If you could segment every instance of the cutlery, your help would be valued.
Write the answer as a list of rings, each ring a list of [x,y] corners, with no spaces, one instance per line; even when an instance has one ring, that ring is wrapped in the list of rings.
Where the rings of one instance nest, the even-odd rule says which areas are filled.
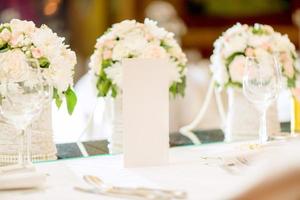
[[[249,165],[249,161],[244,157],[239,156],[231,160],[223,161],[223,162],[220,166],[221,168],[230,173],[234,175],[236,175],[240,173],[242,168],[250,166]]]
[[[86,182],[92,186],[97,188],[101,188],[103,190],[108,191],[114,193],[133,194],[140,195],[146,197],[148,197],[148,199],[153,199],[153,197],[155,197],[154,199],[186,199],[187,197],[187,193],[183,191],[175,190],[170,190],[156,189],[140,187],[134,188],[130,187],[126,187],[112,186],[103,182],[99,177],[90,175],[87,175],[83,177]]]
[[[103,195],[107,196],[123,198],[130,199],[140,199],[159,200],[168,200],[170,199],[165,199],[159,198],[155,196],[151,197],[149,196],[145,196],[133,194],[128,194],[113,192],[115,193],[110,192],[106,190],[101,190],[103,189],[93,187],[93,188],[82,187],[80,186],[75,186],[74,189],[78,191],[83,192],[95,194]]]

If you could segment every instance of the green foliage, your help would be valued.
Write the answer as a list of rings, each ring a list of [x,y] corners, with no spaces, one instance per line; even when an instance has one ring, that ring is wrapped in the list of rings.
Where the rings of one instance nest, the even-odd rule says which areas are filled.
[[[41,68],[49,68],[50,64],[49,60],[45,57],[42,57],[38,59],[39,64]]]
[[[234,82],[230,80],[229,82],[225,84],[225,88],[230,87],[238,88],[242,88],[242,83],[238,82]]]
[[[287,81],[288,88],[295,88],[296,86],[296,77],[295,76],[292,78],[288,78]]]
[[[64,93],[66,100],[68,112],[71,115],[72,114],[77,103],[77,98],[75,92],[71,89],[70,85],[65,93]]]
[[[103,61],[102,62],[102,66],[99,75],[97,83],[98,95],[102,97],[107,96],[107,95],[109,91],[112,86],[112,82],[107,76],[104,70],[108,67],[110,67],[113,63],[114,62],[110,59],[108,59]],[[111,91],[115,94],[112,95],[116,96],[117,94],[117,90],[113,89],[115,91]],[[116,88],[116,86],[113,87]]]
[[[9,50],[10,49],[8,45],[8,43],[3,43],[5,42],[0,40],[0,53],[3,53]]]
[[[75,93],[71,88],[70,85],[67,90],[67,91],[64,92],[64,95],[66,99],[68,113],[71,115],[73,112],[77,103],[77,97]],[[53,88],[53,98],[55,101],[57,107],[60,108],[62,104],[63,101],[62,100],[58,93],[57,89],[55,88]]]
[[[229,66],[236,56],[240,55],[244,55],[244,56],[246,55],[242,52],[236,52],[232,54],[226,59],[225,65],[227,68],[228,70]]]
[[[170,45],[166,44],[166,42],[162,40],[160,44],[160,46],[167,50],[167,51],[171,48],[172,48]]]
[[[255,28],[255,26],[252,30],[252,33],[256,35],[261,35],[265,34],[265,30],[264,30],[260,27]]]
[[[177,94],[181,94],[179,95],[184,96],[184,92],[186,85],[186,77],[182,77],[182,82],[175,82],[170,86],[169,91],[174,98]]]
[[[53,98],[55,101],[57,107],[60,108],[62,103],[62,100],[58,94],[58,92],[56,88],[53,88]]]
[[[112,91],[112,94],[111,94],[114,99],[117,95],[117,86],[113,84],[111,87]]]

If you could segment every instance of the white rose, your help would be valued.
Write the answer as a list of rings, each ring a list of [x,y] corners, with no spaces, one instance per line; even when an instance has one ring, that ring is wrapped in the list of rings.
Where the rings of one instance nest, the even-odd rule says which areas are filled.
[[[254,34],[250,35],[250,36],[248,40],[248,45],[252,47],[256,47],[270,42],[271,38],[269,35],[257,35]]]
[[[128,57],[129,53],[130,55],[130,50],[124,45],[123,41],[119,42],[118,42],[115,46],[112,52],[112,58],[113,60],[117,60],[119,61],[123,59],[124,58]]]
[[[141,32],[137,31],[134,31],[129,33],[124,37],[123,41],[123,45],[128,49],[135,54],[138,54],[145,49],[147,45],[147,41]]]
[[[115,23],[112,27],[112,31],[108,34],[114,35],[116,36],[117,35],[122,37],[130,31],[136,27],[136,21],[134,20],[125,20],[120,23],[116,24]]]
[[[161,28],[157,26],[157,22],[149,19],[147,17],[144,21],[144,23],[146,27],[149,32],[154,38],[162,39],[169,33],[163,28]]]
[[[27,79],[28,73],[28,72],[30,68],[29,64],[27,63],[27,59],[25,55],[22,51],[18,49],[14,49],[3,53],[0,53],[0,80],[3,81],[7,80],[16,81],[23,81]]]
[[[6,28],[4,28],[0,34],[0,39],[1,39],[6,42],[8,42],[10,40],[11,36],[11,32]]]
[[[279,33],[274,33],[272,36],[272,41],[271,45],[273,50],[276,51],[281,52],[285,51],[289,52],[290,51],[294,51],[296,50],[294,44],[290,42],[290,41],[287,35],[282,35]]]
[[[25,34],[29,36],[31,36],[35,30],[36,29],[35,24],[31,21],[21,20],[17,19],[13,19],[10,21],[10,25],[12,32],[12,38],[18,37],[20,35],[24,33]]]
[[[73,69],[74,65],[70,65],[74,62],[67,59],[63,59],[62,57],[55,57],[57,58],[51,60],[49,68],[48,68],[42,71],[44,76],[47,80],[49,84],[54,86],[60,92],[66,91],[69,86],[74,84],[73,83]]]
[[[46,57],[51,57],[52,54],[53,56],[54,57],[55,57],[57,53],[57,50],[60,49],[65,48],[64,43],[63,45],[64,38],[60,37],[57,36],[57,34],[52,32],[52,30],[45,25],[42,25],[41,28],[37,29],[32,35],[32,41],[35,46],[41,50],[42,50],[43,55],[46,55]]]
[[[227,57],[231,55],[236,52],[242,52],[246,49],[247,45],[247,38],[244,34],[242,35],[236,35],[231,38],[229,38],[227,42],[224,43],[224,47],[225,47],[223,52],[225,57]]]
[[[229,71],[230,75],[232,81],[242,83],[243,79],[244,68],[246,59],[245,58],[244,56],[240,55],[239,56],[235,56],[234,60],[230,63],[229,67]]]
[[[166,53],[165,49],[162,48],[162,47],[155,45],[148,45],[143,51],[142,55],[140,56],[143,58],[168,58],[168,54]]]
[[[101,51],[99,50],[94,50],[96,51],[92,54],[89,65],[90,68],[94,73],[99,74],[100,71],[102,66],[101,65],[102,61],[101,56]]]

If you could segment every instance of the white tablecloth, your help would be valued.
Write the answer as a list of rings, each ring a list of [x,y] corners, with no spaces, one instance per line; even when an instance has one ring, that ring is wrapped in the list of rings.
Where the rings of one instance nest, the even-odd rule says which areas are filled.
[[[175,189],[181,189],[187,191],[190,200],[209,199],[227,199],[240,193],[258,182],[262,175],[267,173],[261,172],[252,169],[238,175],[233,175],[216,164],[212,158],[219,157],[230,157],[239,154],[244,154],[254,153],[258,150],[250,150],[246,144],[242,143],[234,143],[232,144],[214,144],[197,146],[179,147],[170,149],[170,160],[169,165],[143,168],[123,168],[122,159],[122,155],[118,155],[112,156],[108,155],[56,161],[36,164],[39,170],[49,174],[47,184],[41,189],[35,190],[13,191],[4,191],[0,192],[0,200],[59,200],[77,200],[116,199],[116,198],[101,196],[79,192],[73,189],[74,185],[82,184],[81,175],[91,174],[101,177],[104,181],[118,185],[131,186],[145,186],[158,188]],[[207,161],[204,159],[207,155],[210,159]]]

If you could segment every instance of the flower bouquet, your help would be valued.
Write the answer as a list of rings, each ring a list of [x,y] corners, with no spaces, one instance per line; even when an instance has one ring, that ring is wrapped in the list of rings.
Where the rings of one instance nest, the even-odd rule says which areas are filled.
[[[147,58],[168,59],[174,64],[170,76],[170,84],[169,91],[175,97],[177,94],[184,95],[185,83],[186,64],[187,60],[184,54],[174,38],[174,34],[166,31],[165,29],[158,27],[156,22],[148,19],[145,19],[144,23],[139,23],[134,20],[126,20],[114,25],[103,34],[97,41],[93,55],[91,56],[90,67],[93,74],[96,80],[96,87],[98,92],[98,96],[103,97],[113,97],[114,107],[118,109],[114,113],[114,125],[112,137],[116,136],[116,139],[111,139],[110,142],[112,147],[115,140],[120,140],[121,136],[121,128],[119,127],[121,124],[120,114],[122,109],[120,105],[122,93],[122,59]],[[119,147],[117,148],[116,152],[121,152],[121,142],[118,142]]]
[[[33,22],[14,19],[8,23],[0,24],[0,103],[7,98],[7,83],[12,82],[25,81],[24,85],[29,88],[36,83],[36,77],[40,76],[45,86],[49,87],[57,106],[60,107],[62,103],[62,99],[65,97],[69,114],[72,113],[76,104],[76,96],[72,89],[73,81],[73,72],[76,61],[76,57],[74,52],[70,50],[68,46],[64,44],[64,38],[58,37],[51,29],[44,25],[38,28]],[[32,126],[33,143],[32,152],[33,159],[51,159],[55,158],[55,147],[52,141],[51,114],[51,106],[49,102],[49,105],[45,105],[44,111],[39,119]],[[16,156],[14,139],[16,132],[13,127],[5,123],[1,123],[1,128],[0,141],[9,141],[5,144],[1,144],[0,151],[0,157],[8,162],[13,162]],[[37,70],[40,73],[36,74]]]
[[[258,57],[266,62],[271,58],[275,56],[282,72],[282,81],[285,86],[295,92],[295,88],[299,87],[297,79],[299,78],[298,74],[299,74],[296,63],[297,55],[295,47],[290,41],[287,35],[283,35],[274,31],[272,27],[267,25],[256,24],[253,26],[243,25],[238,23],[226,31],[215,41],[213,54],[211,57],[211,69],[215,85],[220,89],[227,89],[229,96],[229,102],[227,127],[227,131],[232,132],[232,134],[245,134],[251,130],[252,130],[259,126],[253,125],[253,119],[257,117],[253,111],[254,110],[241,93],[240,88],[242,88],[243,73],[246,59],[246,57]],[[275,106],[268,115],[272,118],[270,124],[277,124],[270,132],[279,132],[279,126]]]

